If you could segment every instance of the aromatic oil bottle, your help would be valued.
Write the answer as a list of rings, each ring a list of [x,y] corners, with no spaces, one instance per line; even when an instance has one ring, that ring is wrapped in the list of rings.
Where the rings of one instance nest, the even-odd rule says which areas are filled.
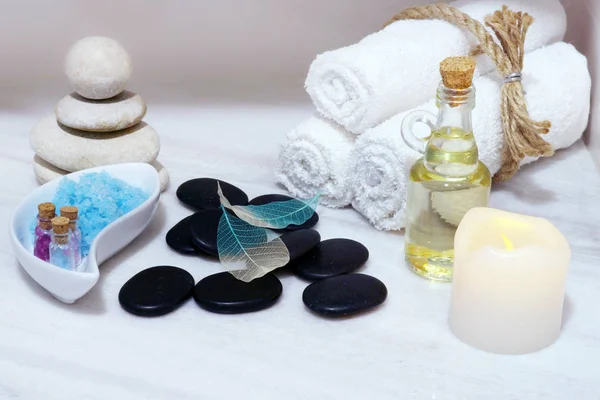
[[[56,217],[52,219],[52,231],[50,247],[50,263],[58,267],[74,271],[76,266],[71,244],[71,236],[69,233],[69,219],[65,217]]]
[[[64,206],[60,208],[60,216],[65,217],[69,219],[69,234],[71,238],[71,248],[74,254],[74,259],[76,267],[81,263],[81,232],[77,224],[78,218],[78,208],[73,206]]]
[[[437,116],[425,111],[414,111],[406,116],[402,125],[402,136],[407,145],[424,155],[411,167],[408,189],[405,246],[405,258],[411,269],[419,275],[432,280],[452,281],[455,232],[463,216],[470,208],[488,206],[491,183],[490,171],[478,158],[478,150],[472,130],[471,114],[475,104],[475,89],[472,84],[475,61],[468,57],[449,57],[440,64],[442,80],[437,90],[436,103],[438,110]],[[431,129],[431,134],[423,139],[414,135],[413,128],[416,122],[426,123]]]
[[[38,221],[34,231],[34,256],[44,261],[49,262],[49,248],[51,240],[51,234],[52,226],[51,221],[55,216],[55,204],[48,202],[38,204],[38,212],[37,219]]]

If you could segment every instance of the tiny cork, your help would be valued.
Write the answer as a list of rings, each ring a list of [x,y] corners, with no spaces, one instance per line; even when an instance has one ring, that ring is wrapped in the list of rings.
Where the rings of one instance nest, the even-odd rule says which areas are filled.
[[[472,84],[473,76],[476,64],[473,58],[469,57],[449,57],[440,62],[440,72],[442,77],[443,85],[450,89],[468,89]]]
[[[52,219],[52,227],[54,234],[59,235],[63,235],[68,233],[70,220],[68,218],[64,217],[56,217]]]
[[[65,217],[72,221],[76,220],[78,217],[78,208],[73,206],[64,206],[60,208],[60,216]]]
[[[38,209],[39,217],[42,218],[50,220],[51,219],[55,217],[55,214],[56,208],[54,204],[50,202],[46,202],[38,205]]]

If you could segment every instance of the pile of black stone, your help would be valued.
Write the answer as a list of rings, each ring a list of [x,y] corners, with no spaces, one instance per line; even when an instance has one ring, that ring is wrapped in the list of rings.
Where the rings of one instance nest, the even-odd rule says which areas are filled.
[[[316,211],[311,218],[301,225],[291,225],[280,231],[282,240],[288,248],[291,260],[286,266],[248,283],[236,279],[227,271],[205,277],[196,284],[192,276],[185,270],[170,266],[153,267],[141,272],[129,280],[120,291],[119,300],[124,309],[136,315],[157,316],[171,312],[193,296],[197,304],[204,309],[215,313],[232,314],[251,312],[265,309],[275,304],[282,293],[282,285],[275,273],[288,271],[305,280],[314,281],[305,288],[302,301],[309,309],[318,314],[334,317],[351,315],[375,308],[384,302],[387,296],[387,288],[380,280],[368,275],[354,272],[365,264],[369,257],[369,250],[360,243],[350,239],[336,238],[321,241],[320,233],[313,228],[320,221]],[[176,252],[191,255],[204,255],[218,258],[217,241],[217,230],[222,211],[217,193],[217,181],[221,187],[226,198],[234,205],[264,205],[272,202],[291,200],[289,196],[278,194],[263,195],[250,200],[244,191],[226,182],[210,178],[198,178],[183,183],[177,190],[178,199],[196,212],[182,220],[170,229],[166,236],[166,242]]]

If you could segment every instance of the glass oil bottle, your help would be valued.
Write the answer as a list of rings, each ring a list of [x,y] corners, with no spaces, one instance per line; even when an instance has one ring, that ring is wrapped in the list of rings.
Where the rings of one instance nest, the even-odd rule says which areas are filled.
[[[70,221],[68,218],[59,216],[52,219],[52,233],[50,247],[50,263],[61,268],[74,271],[76,267],[74,253],[72,250],[72,239],[69,230]]]
[[[38,204],[37,224],[34,231],[34,255],[41,260],[48,262],[49,260],[49,250],[51,239],[51,234],[52,226],[51,221],[55,216],[55,210],[56,208],[54,204],[49,202]]]
[[[437,91],[436,101],[438,116],[425,111],[413,111],[406,116],[402,124],[402,136],[407,145],[424,155],[411,167],[408,188],[405,242],[405,258],[411,269],[420,276],[436,281],[452,281],[454,250],[454,236],[459,223],[466,212],[473,207],[484,207],[488,205],[491,182],[490,170],[478,159],[478,150],[472,130],[471,114],[475,104],[475,87],[471,84],[476,63],[469,57],[449,57],[440,64],[442,79]],[[431,129],[431,134],[423,139],[415,136],[413,129],[417,122],[426,123]]]
[[[70,222],[69,225],[69,234],[71,237],[71,249],[74,254],[75,265],[78,266],[81,262],[81,231],[78,226],[78,208],[73,206],[64,206],[60,208],[60,216],[68,218]]]

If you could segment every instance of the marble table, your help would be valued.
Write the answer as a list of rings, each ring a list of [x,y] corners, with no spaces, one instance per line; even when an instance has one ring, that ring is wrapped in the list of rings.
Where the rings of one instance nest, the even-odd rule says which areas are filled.
[[[136,318],[121,309],[116,298],[121,285],[140,270],[156,265],[176,265],[189,271],[196,280],[221,270],[218,262],[205,258],[183,256],[170,251],[163,238],[170,227],[191,212],[178,203],[174,193],[179,184],[191,178],[203,176],[219,177],[243,188],[251,196],[284,190],[274,183],[273,171],[279,144],[290,129],[312,112],[308,105],[203,104],[175,106],[152,104],[145,120],[156,128],[162,139],[161,161],[170,171],[172,181],[149,228],[125,250],[101,266],[101,278],[96,288],[72,306],[60,303],[43,290],[21,269],[13,255],[7,233],[9,216],[20,199],[37,186],[32,170],[27,133],[41,115],[52,111],[52,101],[37,107],[4,107],[0,114],[0,170],[3,176],[0,197],[0,214],[7,228],[0,231],[0,399],[112,399],[196,399],[416,399],[494,400],[499,399],[600,399],[600,320],[597,307],[600,302],[600,176],[582,142],[552,158],[525,167],[513,181],[494,187],[491,206],[550,219],[567,237],[574,253],[568,278],[562,335],[554,345],[536,353],[519,356],[493,355],[468,347],[453,336],[447,326],[450,285],[425,281],[407,270],[403,260],[403,234],[376,231],[353,209],[335,210],[320,208],[322,238],[347,237],[363,242],[372,254],[363,271],[386,282],[390,297],[380,309],[358,317],[333,321],[317,317],[306,310],[300,298],[306,283],[291,276],[283,276],[283,295],[276,307],[254,314],[227,316],[204,312],[191,301],[169,316],[153,319]]]

